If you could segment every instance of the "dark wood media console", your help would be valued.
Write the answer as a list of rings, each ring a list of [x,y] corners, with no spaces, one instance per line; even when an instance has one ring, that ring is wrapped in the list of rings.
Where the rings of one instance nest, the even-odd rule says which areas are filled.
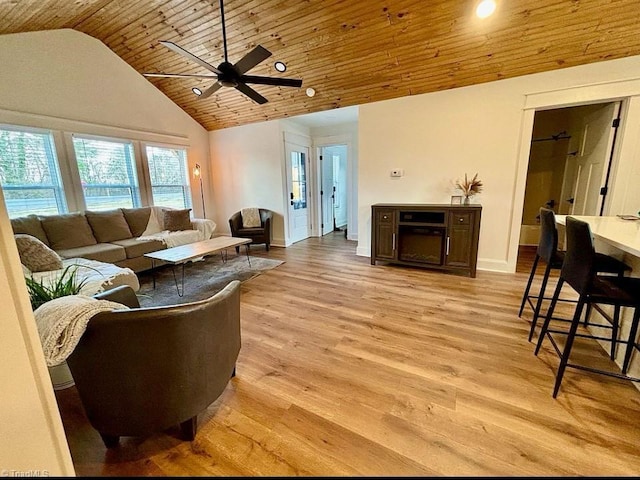
[[[372,208],[371,264],[375,265],[377,261],[453,271],[466,274],[472,277],[476,276],[477,255],[481,214],[482,207],[478,205],[403,204],[374,204]]]

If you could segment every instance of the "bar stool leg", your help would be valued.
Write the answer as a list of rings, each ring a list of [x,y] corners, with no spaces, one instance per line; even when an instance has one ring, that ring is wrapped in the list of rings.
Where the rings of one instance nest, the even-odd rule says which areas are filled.
[[[535,309],[530,329],[528,341],[531,342],[534,333],[538,318],[540,314],[541,307],[550,273],[551,269],[551,265],[547,263],[545,270],[541,286],[539,295],[537,300]]]
[[[526,302],[529,295],[530,289],[537,267],[540,258],[538,254],[536,253],[530,274],[527,285],[524,292],[519,312],[518,316],[521,317]]]
[[[587,306],[584,321],[584,325],[586,328],[589,324],[589,321],[591,313],[592,307],[591,303],[587,303]]]
[[[560,278],[557,285],[552,298],[551,303],[547,312],[541,331],[539,335],[538,340],[534,353],[537,357],[543,341],[546,335],[550,321],[554,311],[564,283],[564,279]]]
[[[626,350],[623,364],[622,373],[626,375],[634,348],[636,348],[636,338],[638,329],[638,325],[640,322],[640,308],[634,308],[634,315],[628,338],[628,342]]]
[[[569,358],[575,336],[580,320],[583,308],[585,304],[585,298],[581,295],[577,306],[574,315],[560,362],[560,364],[556,376],[556,380],[553,393],[553,399],[557,396]]]
[[[615,360],[615,352],[617,343],[619,327],[620,305],[614,305],[614,312],[612,330],[612,335],[610,356],[611,360]]]

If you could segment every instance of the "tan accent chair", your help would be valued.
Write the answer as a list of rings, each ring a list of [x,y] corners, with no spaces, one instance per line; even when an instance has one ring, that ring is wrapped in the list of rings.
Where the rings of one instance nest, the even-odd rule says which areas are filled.
[[[266,250],[269,251],[271,238],[271,223],[273,214],[272,211],[265,209],[259,209],[261,221],[261,226],[252,228],[244,228],[242,222],[241,211],[235,213],[230,217],[229,222],[232,237],[240,237],[252,239],[252,244],[266,244]],[[239,247],[236,247],[236,252],[239,253]]]
[[[120,436],[144,436],[159,432],[179,424],[186,440],[194,440],[197,428],[197,416],[219,397],[235,373],[235,367],[241,344],[240,331],[240,281],[232,281],[221,291],[206,300],[173,306],[140,308],[136,295],[129,286],[118,287],[94,296],[128,305],[132,309],[100,313],[92,317],[79,343],[67,361],[87,416],[91,424],[100,434],[107,448],[117,447]]]

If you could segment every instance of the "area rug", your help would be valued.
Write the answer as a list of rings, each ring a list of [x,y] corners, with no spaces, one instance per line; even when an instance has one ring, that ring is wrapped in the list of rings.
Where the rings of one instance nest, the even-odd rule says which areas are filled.
[[[150,271],[139,273],[140,289],[136,294],[142,307],[153,306],[174,305],[208,298],[224,288],[230,282],[234,280],[244,281],[248,280],[280,265],[285,262],[279,260],[250,256],[250,266],[246,256],[242,255],[229,257],[226,262],[223,262],[220,255],[211,255],[200,261],[190,262],[185,265],[184,282],[184,294],[180,298],[174,279],[173,268],[169,265],[157,268],[155,273],[156,281],[156,289],[153,288],[153,277]],[[181,265],[175,265],[175,278],[181,288]]]

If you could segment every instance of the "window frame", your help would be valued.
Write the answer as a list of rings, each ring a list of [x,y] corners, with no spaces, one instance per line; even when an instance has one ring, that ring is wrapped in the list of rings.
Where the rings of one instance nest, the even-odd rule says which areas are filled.
[[[65,210],[58,209],[59,214],[88,211],[80,175],[74,142],[74,138],[111,142],[120,144],[131,145],[132,160],[137,181],[138,206],[154,206],[153,194],[146,146],[176,150],[185,151],[186,184],[180,186],[188,190],[187,198],[190,202],[189,209],[194,207],[195,184],[191,171],[192,166],[189,160],[190,144],[186,139],[151,132],[129,131],[125,129],[95,125],[76,125],[71,128],[64,128],[70,125],[57,125],[54,121],[52,129],[48,127],[47,122],[34,122],[34,126],[17,123],[0,122],[0,129],[12,131],[48,135],[51,155],[56,169],[58,195],[57,202],[62,201]],[[41,214],[41,212],[34,210],[26,214]],[[166,141],[160,137],[166,137]]]
[[[186,185],[174,185],[177,187],[181,187],[187,191],[183,193],[183,197],[188,200],[183,208],[189,208],[193,210],[193,187],[192,183],[193,177],[190,173],[189,150],[188,145],[173,144],[154,142],[140,142],[140,147],[141,155],[145,177],[145,182],[148,205],[156,205],[153,196],[153,186],[152,182],[148,151],[148,147],[157,148],[162,148],[170,150],[180,150],[184,151]]]
[[[20,125],[16,125],[0,123],[0,130],[12,132],[48,136],[48,141],[45,145],[45,153],[49,170],[52,175],[53,184],[49,186],[36,186],[20,188],[15,188],[8,185],[1,186],[3,191],[16,190],[41,190],[48,189],[53,191],[58,215],[68,213],[70,210],[67,186],[64,180],[64,173],[61,164],[59,146],[55,131],[51,129]],[[9,206],[6,205],[6,211],[10,218],[17,218],[10,214]],[[5,205],[8,202],[5,196]],[[37,214],[37,209],[32,212]]]
[[[143,177],[139,141],[133,140],[128,138],[97,135],[74,132],[66,133],[69,165],[74,179],[73,189],[76,195],[77,204],[81,211],[89,210],[84,192],[85,186],[82,185],[82,178],[80,174],[75,146],[74,139],[82,139],[113,143],[118,144],[131,146],[131,171],[135,176],[137,183],[134,188],[131,184],[114,185],[114,188],[131,188],[132,207],[124,206],[117,206],[106,210],[117,208],[135,208],[148,205],[145,201],[144,188],[142,179]]]

